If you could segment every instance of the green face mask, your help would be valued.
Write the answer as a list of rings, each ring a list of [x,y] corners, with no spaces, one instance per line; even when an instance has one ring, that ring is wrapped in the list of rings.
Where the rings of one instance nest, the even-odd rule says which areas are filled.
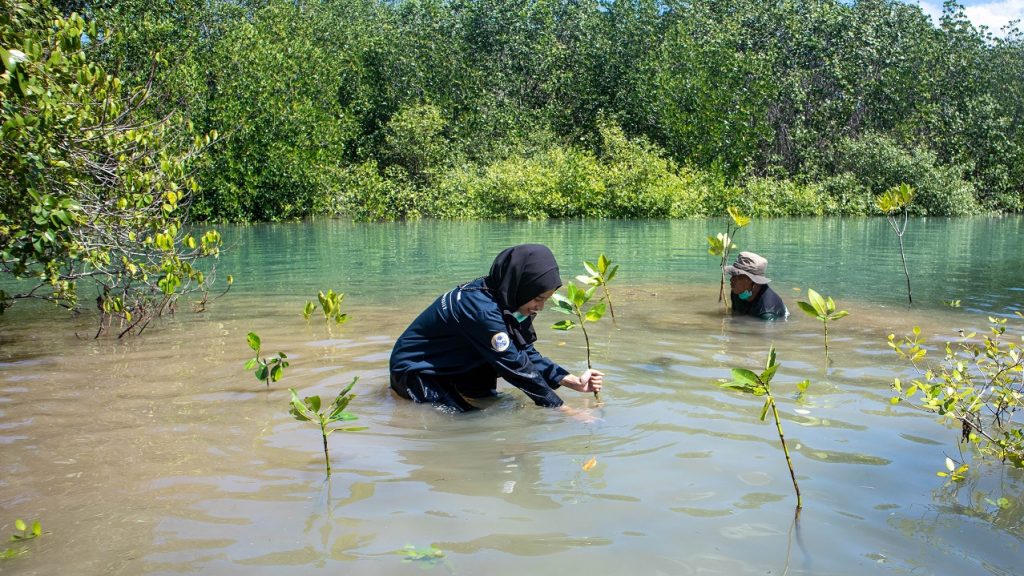
[[[528,317],[527,315],[524,315],[517,311],[513,313],[513,315],[516,320],[521,323],[525,321]]]

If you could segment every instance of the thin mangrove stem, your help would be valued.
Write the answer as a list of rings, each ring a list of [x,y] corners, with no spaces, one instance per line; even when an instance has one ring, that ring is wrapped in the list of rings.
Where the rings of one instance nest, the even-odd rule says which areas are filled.
[[[827,320],[823,321],[824,331],[824,345],[826,362],[827,362],[829,353],[828,350],[828,335]]]
[[[801,496],[791,458],[785,440],[780,418],[779,416],[774,397],[769,394],[767,399],[770,403],[780,439],[782,445],[796,495],[797,503],[796,507],[798,511],[802,508],[802,503]]]
[[[328,447],[328,437],[326,429],[326,425],[321,416],[321,425],[323,444],[327,474],[328,478],[331,474],[331,470]]]
[[[607,284],[603,284],[603,288],[608,304],[609,311],[614,325],[616,324],[616,320],[615,316],[614,309],[611,298],[610,293],[607,288]]]
[[[585,323],[583,320],[582,315],[580,318],[581,320],[580,327],[584,335],[586,347],[587,357],[587,365],[589,371],[592,367],[589,336],[585,328]],[[600,401],[600,397],[599,392],[595,391],[594,396],[597,401]]]
[[[901,254],[902,261],[905,274],[907,287],[908,296],[908,300],[912,305],[912,295],[911,290],[910,279],[905,255],[903,239],[902,234],[897,238],[899,238],[899,242]]]

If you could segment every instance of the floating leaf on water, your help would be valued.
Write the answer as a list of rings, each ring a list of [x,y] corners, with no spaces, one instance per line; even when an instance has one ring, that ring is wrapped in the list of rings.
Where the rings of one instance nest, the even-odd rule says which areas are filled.
[[[590,470],[597,464],[596,456],[590,458],[587,462],[583,464],[582,469],[585,472]]]

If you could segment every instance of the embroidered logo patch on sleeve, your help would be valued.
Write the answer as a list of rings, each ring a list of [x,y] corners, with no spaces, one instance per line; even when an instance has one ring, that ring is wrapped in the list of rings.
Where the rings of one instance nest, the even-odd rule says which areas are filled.
[[[510,340],[508,334],[504,332],[498,332],[493,335],[491,339],[491,345],[494,350],[498,352],[503,352],[509,348],[510,344]]]

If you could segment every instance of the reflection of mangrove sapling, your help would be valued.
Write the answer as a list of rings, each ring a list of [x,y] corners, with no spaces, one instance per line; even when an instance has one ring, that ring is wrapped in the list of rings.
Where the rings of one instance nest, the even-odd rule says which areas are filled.
[[[596,322],[602,318],[606,308],[606,302],[602,299],[587,309],[587,304],[593,296],[598,286],[594,286],[585,290],[570,282],[566,287],[567,297],[557,293],[552,296],[555,311],[576,316],[577,321],[569,319],[558,322],[552,325],[552,329],[567,331],[572,329],[578,325],[583,333],[586,347],[588,369],[592,368],[590,340],[585,326],[587,322]],[[594,396],[600,402],[599,392],[595,391]]]
[[[278,382],[283,375],[284,368],[289,366],[286,355],[280,351],[276,358],[269,359],[261,358],[260,354],[261,348],[261,338],[255,333],[251,331],[248,335],[248,345],[255,352],[255,356],[247,361],[245,365],[245,370],[253,370],[255,367],[255,376],[258,380],[265,381],[268,387],[271,381]]]
[[[837,311],[835,303],[831,297],[824,298],[812,288],[807,291],[809,302],[799,301],[797,303],[801,310],[810,316],[818,319],[823,323],[824,329],[824,346],[826,360],[828,357],[828,322],[832,320],[837,320],[848,315],[848,312],[843,310]]]
[[[802,506],[801,497],[790,455],[786,444],[780,419],[774,398],[771,393],[770,382],[774,376],[779,366],[776,361],[776,353],[773,345],[770,349],[764,372],[759,375],[747,369],[735,368],[731,370],[733,381],[721,383],[720,386],[738,390],[758,396],[765,396],[765,401],[760,413],[760,420],[764,421],[770,407],[773,414],[777,429],[796,494],[798,513]],[[810,383],[806,379],[798,384],[798,388],[802,393]]]
[[[978,342],[974,333],[963,334],[961,340],[954,344],[947,342],[941,364],[926,369],[918,364],[926,356],[925,342],[920,336],[920,329],[915,327],[912,335],[897,341],[893,334],[888,336],[889,346],[903,359],[910,361],[920,375],[907,383],[895,378],[893,385],[895,396],[890,400],[894,404],[904,401],[918,409],[934,413],[955,422],[960,431],[960,439],[975,446],[979,455],[994,457],[1024,470],[1024,425],[1013,420],[1014,415],[1024,407],[1024,336],[1015,341],[1005,341],[1007,319],[989,317],[991,333]],[[951,460],[940,475],[958,481],[963,479],[968,464],[961,462],[954,466]],[[1024,314],[1016,312],[1023,319]]]
[[[619,267],[617,264],[613,266],[611,261],[602,253],[595,264],[584,260],[587,275],[577,275],[576,280],[583,284],[593,286],[597,286],[601,287],[604,293],[604,298],[608,304],[608,309],[614,324],[615,318],[614,310],[608,288],[608,283],[613,280]]]
[[[300,400],[294,389],[289,389],[291,393],[291,401],[289,413],[298,421],[306,421],[318,423],[321,429],[327,473],[330,477],[331,470],[328,446],[328,436],[335,431],[351,432],[365,430],[366,427],[359,426],[328,429],[328,426],[336,422],[357,420],[357,416],[344,410],[356,395],[349,393],[359,378],[354,378],[352,382],[340,392],[325,412],[321,412],[321,400],[319,396],[311,396]]]
[[[336,293],[330,288],[326,294],[322,291],[318,291],[318,298],[320,306],[326,320],[334,319],[337,324],[345,323],[348,319],[348,315],[341,312],[341,306],[345,296],[343,293]],[[309,320],[316,306],[313,302],[307,300],[303,313],[304,319]]]
[[[725,267],[728,263],[731,250],[737,247],[733,242],[736,233],[751,222],[751,218],[743,215],[736,207],[728,207],[727,211],[730,218],[727,222],[727,229],[725,233],[719,233],[713,237],[708,234],[707,239],[709,245],[708,253],[713,256],[720,257],[720,270],[721,274],[719,302],[724,302],[727,309],[731,302],[725,295],[726,274]]]
[[[908,211],[914,195],[914,189],[907,184],[903,183],[888,190],[876,199],[876,207],[885,214],[890,225],[898,237],[901,257],[905,274],[908,294],[908,300],[912,305],[912,298],[909,274],[905,254],[903,238],[908,222]],[[902,213],[902,224],[898,222],[900,213]]]

